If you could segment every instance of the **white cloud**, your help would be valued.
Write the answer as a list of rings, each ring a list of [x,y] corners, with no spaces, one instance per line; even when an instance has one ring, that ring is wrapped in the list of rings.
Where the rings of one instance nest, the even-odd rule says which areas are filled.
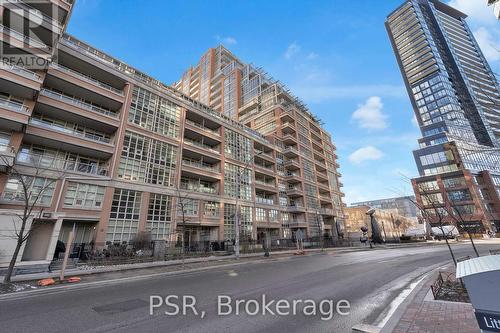
[[[301,47],[295,41],[288,46],[284,56],[286,59],[290,59],[300,51]]]
[[[498,25],[498,21],[493,14],[493,6],[486,6],[486,0],[450,0],[448,4],[468,15],[467,21],[485,57],[490,63],[500,61],[500,30]]]
[[[373,96],[368,98],[364,104],[358,105],[358,109],[352,114],[352,119],[358,122],[359,127],[363,128],[372,129],[384,129],[388,127],[386,120],[388,116],[382,113],[383,105],[380,97],[376,96]]]
[[[484,24],[493,25],[498,23],[494,16],[492,7],[487,6],[487,0],[451,0],[447,4],[461,11],[469,16],[469,19],[474,21],[480,24]]]
[[[351,163],[355,164],[359,164],[363,162],[363,161],[372,160],[378,160],[382,158],[383,154],[380,150],[373,146],[367,146],[357,149],[357,150],[350,154],[348,158]]]
[[[318,54],[314,52],[310,52],[307,56],[306,58],[309,60],[313,60],[317,58],[318,56]]]
[[[236,38],[230,36],[224,37],[223,37],[219,35],[215,36],[216,37],[214,38],[219,42],[226,45],[232,45],[237,44],[237,42]]]
[[[491,62],[500,60],[500,45],[497,40],[495,40],[492,34],[484,27],[481,27],[473,33],[486,59]]]

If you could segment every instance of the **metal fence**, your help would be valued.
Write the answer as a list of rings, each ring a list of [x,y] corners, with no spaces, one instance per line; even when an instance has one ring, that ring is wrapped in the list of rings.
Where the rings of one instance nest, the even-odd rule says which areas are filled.
[[[73,244],[70,254],[71,262],[78,265],[99,266],[173,260],[177,259],[213,256],[228,256],[235,253],[235,243],[232,239],[224,242],[208,241],[186,242],[183,247],[181,242],[171,243],[155,241],[157,242],[142,243],[136,246],[132,242],[108,243],[104,249],[96,249],[92,243],[79,243]],[[291,250],[297,249],[297,243],[295,239],[273,239],[267,242],[263,240],[251,240],[245,239],[240,241],[240,253],[245,254],[271,252]],[[354,242],[348,240],[314,237],[301,240],[304,249],[312,249],[355,246]],[[64,250],[55,257],[51,267],[58,269],[64,256]]]

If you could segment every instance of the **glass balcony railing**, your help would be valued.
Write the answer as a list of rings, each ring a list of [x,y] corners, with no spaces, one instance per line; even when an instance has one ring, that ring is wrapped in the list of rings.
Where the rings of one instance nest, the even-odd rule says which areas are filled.
[[[22,152],[20,152],[17,157],[17,162],[27,164],[33,166],[45,168],[50,168],[60,170],[105,176],[107,175],[108,171],[106,167],[101,166],[97,163],[89,162],[85,162],[77,160],[72,160],[59,158],[52,156]]]
[[[0,33],[4,33],[9,35],[19,40],[23,41],[23,43],[27,44],[31,47],[37,47],[42,49],[46,49],[49,52],[51,52],[52,48],[40,41],[34,39],[30,37],[26,36],[19,32],[0,24]]]
[[[19,66],[11,64],[8,64],[2,61],[1,63],[0,61],[0,69],[6,70],[29,79],[37,81],[41,83],[43,81],[41,76],[34,72]]]
[[[0,99],[0,107],[13,111],[22,113],[26,113],[29,111],[28,107],[20,103],[5,99],[1,98]]]
[[[182,162],[183,165],[189,166],[201,169],[219,173],[220,171],[218,167],[208,163],[202,161],[186,159],[183,159]]]
[[[40,91],[41,95],[56,99],[66,103],[71,104],[77,107],[85,109],[91,111],[96,112],[112,117],[116,118],[119,116],[116,113],[98,106],[88,103],[76,98],[62,94],[45,88]]]
[[[35,118],[31,118],[29,122],[31,124],[43,127],[67,134],[102,143],[110,143],[111,139],[107,137],[100,136],[96,134],[69,129],[52,123],[48,122]]]
[[[86,81],[90,83],[98,86],[105,89],[117,94],[121,96],[124,96],[124,92],[121,90],[111,86],[96,79],[92,77],[71,69],[61,65],[60,64],[52,63],[51,66],[57,69],[62,71],[76,76],[82,80]]]

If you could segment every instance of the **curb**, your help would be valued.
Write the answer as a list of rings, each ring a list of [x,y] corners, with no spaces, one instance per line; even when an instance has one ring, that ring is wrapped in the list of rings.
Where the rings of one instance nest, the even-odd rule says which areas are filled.
[[[422,279],[418,284],[404,300],[397,308],[393,314],[382,328],[380,328],[380,333],[391,333],[396,327],[400,321],[409,306],[415,298],[416,296],[429,281],[429,280],[433,279],[436,272],[443,268],[443,266],[447,266],[446,261],[439,264],[439,266],[427,272],[428,276]]]

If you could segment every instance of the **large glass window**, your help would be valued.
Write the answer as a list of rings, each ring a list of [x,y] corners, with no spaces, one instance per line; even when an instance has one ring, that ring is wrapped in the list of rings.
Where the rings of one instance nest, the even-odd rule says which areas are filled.
[[[165,99],[146,90],[136,86],[134,87],[133,96],[129,112],[129,122],[133,123],[150,130],[173,138],[179,138],[180,107]]]
[[[128,241],[132,240],[137,233],[140,216],[140,209],[142,193],[137,191],[116,188],[114,195],[108,224],[107,237],[107,241],[117,242]]]
[[[220,214],[220,202],[208,201],[204,203],[204,216],[211,217],[218,217]]]
[[[235,227],[236,205],[225,203],[224,206],[224,238],[227,240],[235,240]],[[252,233],[252,211],[251,207],[245,206],[240,206],[240,239],[246,238],[250,240]]]
[[[227,157],[243,162],[247,162],[251,160],[252,157],[251,152],[251,140],[244,136],[238,133],[233,131],[226,128],[224,131],[225,135],[224,148],[226,156]]]
[[[146,228],[150,231],[152,240],[168,240],[170,235],[172,216],[172,200],[170,196],[161,194],[156,194],[152,193],[150,197]]]
[[[64,202],[66,206],[80,207],[91,208],[98,208],[102,207],[103,202],[104,198],[105,186],[100,186],[88,184],[70,182],[67,189]]]
[[[118,177],[123,179],[141,182],[151,184],[157,184],[167,186],[173,186],[175,171],[177,151],[176,147],[164,142],[150,138],[131,132],[127,132],[125,136]]]
[[[251,169],[245,168],[229,163],[225,163],[224,170],[224,195],[232,197],[238,197],[245,200],[251,200]],[[238,192],[238,186],[239,188],[239,195]]]
[[[56,180],[47,178],[27,176],[22,176],[11,176],[8,180],[3,193],[3,197],[5,200],[20,201],[24,202],[25,200],[24,188],[22,184],[24,181],[28,195],[30,204],[50,205],[54,192]],[[22,181],[19,177],[22,177]]]

